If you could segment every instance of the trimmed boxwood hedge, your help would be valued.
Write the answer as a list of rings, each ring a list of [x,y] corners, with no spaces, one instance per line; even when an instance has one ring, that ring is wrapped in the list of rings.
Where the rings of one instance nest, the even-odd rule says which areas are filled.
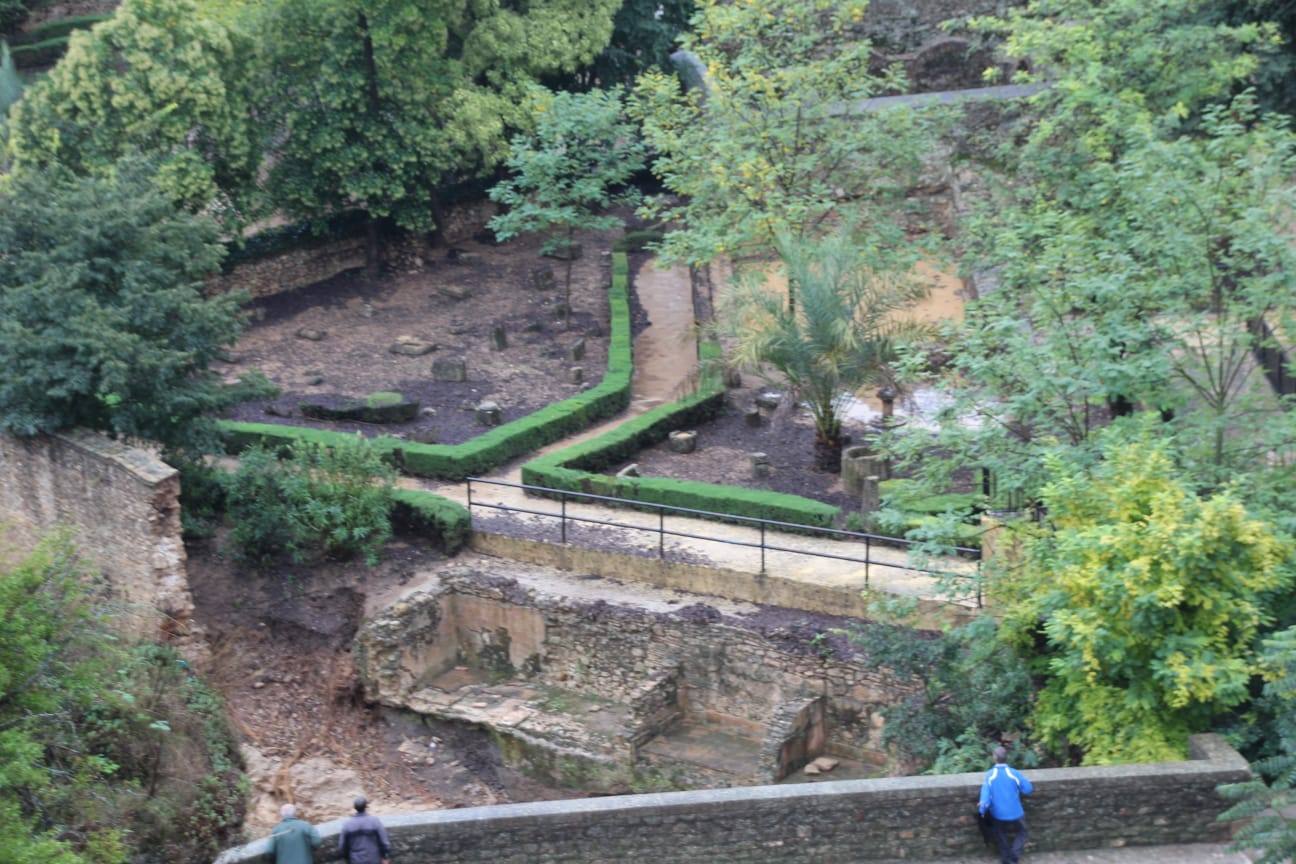
[[[671,432],[712,419],[723,407],[724,389],[716,375],[707,374],[697,392],[681,400],[658,407],[595,438],[533,460],[522,466],[522,483],[563,491],[583,492],[625,499],[628,506],[641,502],[708,511],[727,515],[760,518],[816,527],[831,527],[840,511],[837,507],[800,496],[734,486],[658,477],[624,478],[598,473],[667,438]],[[715,359],[720,349],[706,342],[701,351],[704,360]]]
[[[613,256],[613,273],[609,293],[611,325],[607,369],[601,382],[589,390],[488,431],[468,441],[456,445],[424,444],[387,437],[377,438],[374,443],[394,465],[409,475],[455,480],[484,473],[508,461],[587,428],[595,422],[616,415],[629,405],[633,363],[628,288],[628,260],[623,252]],[[285,446],[295,439],[328,443],[349,437],[349,433],[273,424],[221,421],[227,449],[234,454],[257,442],[265,446]]]
[[[418,490],[398,489],[394,491],[394,504],[391,516],[394,531],[399,535],[414,536],[431,539],[452,555],[459,551],[466,543],[471,527],[470,515],[467,509],[458,503],[432,493]]]

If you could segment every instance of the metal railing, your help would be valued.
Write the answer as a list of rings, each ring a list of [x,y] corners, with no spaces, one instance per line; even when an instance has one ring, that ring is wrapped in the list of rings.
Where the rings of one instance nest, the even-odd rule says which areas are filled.
[[[864,587],[869,588],[871,567],[884,567],[941,578],[967,579],[974,582],[976,607],[982,607],[981,581],[978,573],[974,574],[932,569],[873,558],[875,546],[908,549],[921,545],[916,541],[882,535],[815,526],[673,506],[616,497],[554,489],[547,487],[480,478],[467,478],[467,501],[470,515],[474,507],[558,519],[560,543],[568,544],[568,523],[589,524],[657,534],[657,552],[660,559],[666,559],[666,536],[758,549],[760,554],[760,575],[766,575],[767,552],[777,552],[856,563],[864,566]],[[770,529],[864,543],[864,557],[777,545],[768,541],[767,533]],[[689,518],[711,519],[748,526],[758,530],[760,539],[756,542],[698,534],[666,527],[667,515]],[[542,510],[474,499],[474,485],[516,489],[559,500],[559,510]],[[568,511],[568,503],[594,503],[651,512],[657,515],[656,527],[573,514]],[[980,549],[953,546],[953,553],[980,562]]]

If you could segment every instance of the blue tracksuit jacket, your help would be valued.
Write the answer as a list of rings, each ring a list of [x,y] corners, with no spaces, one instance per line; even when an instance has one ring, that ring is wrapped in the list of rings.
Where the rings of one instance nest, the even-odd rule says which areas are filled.
[[[1024,814],[1020,799],[1021,795],[1031,795],[1034,787],[1023,774],[1005,764],[996,764],[986,774],[980,791],[979,812],[984,815],[988,812],[992,818],[1002,821],[1011,821],[1023,818]]]

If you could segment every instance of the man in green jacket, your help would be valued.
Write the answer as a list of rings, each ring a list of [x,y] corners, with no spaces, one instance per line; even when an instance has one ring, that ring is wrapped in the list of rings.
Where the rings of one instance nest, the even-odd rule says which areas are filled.
[[[285,804],[281,809],[281,820],[273,829],[269,839],[270,850],[274,853],[275,864],[313,864],[312,850],[320,846],[321,838],[316,828],[309,823],[296,817],[296,810],[293,804]]]

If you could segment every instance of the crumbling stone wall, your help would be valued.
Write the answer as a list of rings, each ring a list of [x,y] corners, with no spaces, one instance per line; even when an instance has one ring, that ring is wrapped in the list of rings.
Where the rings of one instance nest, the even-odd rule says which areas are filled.
[[[862,658],[837,656],[797,639],[778,639],[707,607],[691,606],[664,615],[635,605],[580,601],[539,592],[465,568],[443,572],[439,583],[405,596],[365,626],[357,643],[357,662],[369,698],[393,707],[405,707],[423,683],[461,660],[472,660],[474,634],[490,633],[496,642],[507,644],[512,669],[501,671],[631,706],[637,719],[665,723],[679,715],[702,721],[726,717],[762,730],[786,703],[824,697],[828,714],[827,750],[851,757],[883,761],[881,709],[908,694],[910,686]],[[441,622],[453,615],[453,627]]]
[[[193,609],[186,573],[186,555],[181,535],[178,472],[152,454],[90,432],[78,431],[28,438],[0,435],[0,520],[6,544],[27,551],[55,528],[70,529],[80,555],[103,572],[115,600],[121,604],[121,620],[131,632],[147,637],[188,635]]]
[[[585,864],[640,861],[670,864],[722,861],[732,864],[782,864],[985,856],[985,850],[973,816],[982,774],[958,774],[796,785],[766,786],[534,803],[440,811],[383,818],[394,843],[394,860],[415,864]],[[1036,794],[1026,804],[1032,839],[1030,850],[1077,850],[1111,846],[1211,842],[1227,839],[1228,827],[1215,821],[1226,805],[1215,790],[1217,784],[1244,781],[1249,775],[1246,762],[1217,735],[1192,738],[1190,762],[1031,771]],[[224,853],[216,864],[261,864],[272,860],[264,840]],[[338,821],[320,826],[324,841],[315,861],[335,861]]]

